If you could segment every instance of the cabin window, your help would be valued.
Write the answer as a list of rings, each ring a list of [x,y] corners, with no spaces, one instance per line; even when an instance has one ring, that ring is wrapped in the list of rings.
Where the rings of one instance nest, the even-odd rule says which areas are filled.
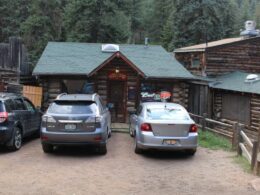
[[[142,83],[141,86],[141,101],[144,102],[158,101],[159,102],[161,101],[161,97],[160,96],[161,92],[166,91],[171,93],[172,91],[172,86],[170,84],[164,83]],[[172,100],[171,99],[171,98],[167,100],[168,101]]]
[[[250,98],[246,96],[231,94],[223,94],[222,97],[222,118],[230,119],[231,120],[240,122],[247,125],[250,125]]]
[[[193,58],[191,63],[191,67],[194,68],[200,67],[200,59],[198,58]]]

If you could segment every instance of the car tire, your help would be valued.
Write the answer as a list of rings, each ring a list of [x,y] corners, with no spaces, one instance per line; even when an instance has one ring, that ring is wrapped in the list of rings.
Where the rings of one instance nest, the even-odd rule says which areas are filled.
[[[108,128],[108,138],[111,138],[112,134],[111,129],[110,132]]]
[[[186,153],[187,155],[191,156],[195,155],[196,151],[196,149],[189,149],[191,150],[187,150]]]
[[[136,154],[142,154],[143,152],[143,150],[142,149],[138,147],[136,137],[135,139],[135,149],[134,150]]]
[[[129,124],[129,133],[131,137],[134,137],[134,134],[132,130],[131,129],[131,124]]]
[[[9,146],[8,144],[8,149],[14,151],[16,151],[20,149],[22,145],[22,132],[20,128],[16,127],[14,127],[14,129],[12,137],[10,144]]]
[[[53,147],[52,145],[44,143],[42,143],[42,148],[45,154],[46,153],[52,153],[54,148]]]
[[[105,143],[104,145],[100,145],[99,148],[99,154],[104,155],[107,153],[107,148]]]

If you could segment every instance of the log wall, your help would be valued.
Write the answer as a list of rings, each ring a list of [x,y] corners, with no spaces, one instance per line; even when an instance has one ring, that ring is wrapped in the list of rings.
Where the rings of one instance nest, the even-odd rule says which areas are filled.
[[[221,74],[235,71],[240,70],[247,72],[251,72],[260,73],[260,37],[251,39],[245,40],[235,43],[217,47],[206,49],[206,58],[207,62],[206,73],[208,75],[221,75]]]
[[[0,43],[0,81],[8,83],[19,83],[20,79],[21,76],[26,75],[30,75],[31,71],[31,69],[27,55],[27,51],[20,38],[12,37],[9,39],[9,43]]]
[[[199,76],[203,76],[204,74],[205,61],[205,57],[204,52],[188,52],[186,53],[175,53],[175,58],[188,70],[193,74]],[[198,59],[200,61],[200,65],[197,67],[193,67],[192,65],[193,59]]]
[[[42,106],[43,110],[46,110],[48,107],[50,103],[52,103],[55,98],[62,92],[61,89],[61,79],[57,79],[49,77],[45,77],[40,80],[40,81],[43,92],[42,102]]]
[[[189,88],[189,84],[185,83],[187,82],[176,81],[174,82],[173,83],[173,88],[172,95],[173,93],[172,102],[173,102],[181,105],[187,109],[188,108],[188,104]]]
[[[250,125],[242,124],[245,125],[245,131],[248,136],[252,139],[255,139],[257,136],[258,127],[260,124],[260,95],[256,95],[244,94],[240,93],[241,97],[245,95],[250,97]],[[215,90],[217,91],[214,91],[213,112],[213,119],[221,121],[232,125],[238,121],[233,121],[229,119],[225,118],[222,117],[222,97],[223,91],[219,90]],[[230,128],[226,128],[218,126],[215,127],[216,129],[226,134],[232,135],[233,132],[232,132]]]

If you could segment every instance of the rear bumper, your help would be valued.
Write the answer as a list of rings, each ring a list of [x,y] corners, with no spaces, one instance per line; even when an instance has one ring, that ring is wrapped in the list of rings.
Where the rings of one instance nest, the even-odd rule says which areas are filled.
[[[13,128],[11,127],[0,127],[0,144],[4,144],[11,140],[13,131]]]
[[[46,128],[41,128],[41,142],[55,145],[99,145],[106,144],[107,140],[107,136],[106,133],[101,131],[101,129],[96,129],[96,131],[94,132],[77,132],[73,133],[69,132],[54,132],[46,131]]]
[[[139,148],[146,149],[153,149],[172,150],[181,150],[192,149],[196,149],[198,145],[198,133],[188,133],[190,134],[186,137],[164,137],[154,136],[152,132],[145,132],[138,135],[137,136],[137,144]],[[165,140],[174,140],[177,142],[173,145],[166,144]]]

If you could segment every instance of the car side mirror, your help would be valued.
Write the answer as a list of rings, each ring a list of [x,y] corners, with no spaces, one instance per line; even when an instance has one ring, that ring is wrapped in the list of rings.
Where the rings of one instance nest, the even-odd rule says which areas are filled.
[[[106,106],[107,109],[110,110],[114,108],[114,104],[112,103],[108,103]]]

